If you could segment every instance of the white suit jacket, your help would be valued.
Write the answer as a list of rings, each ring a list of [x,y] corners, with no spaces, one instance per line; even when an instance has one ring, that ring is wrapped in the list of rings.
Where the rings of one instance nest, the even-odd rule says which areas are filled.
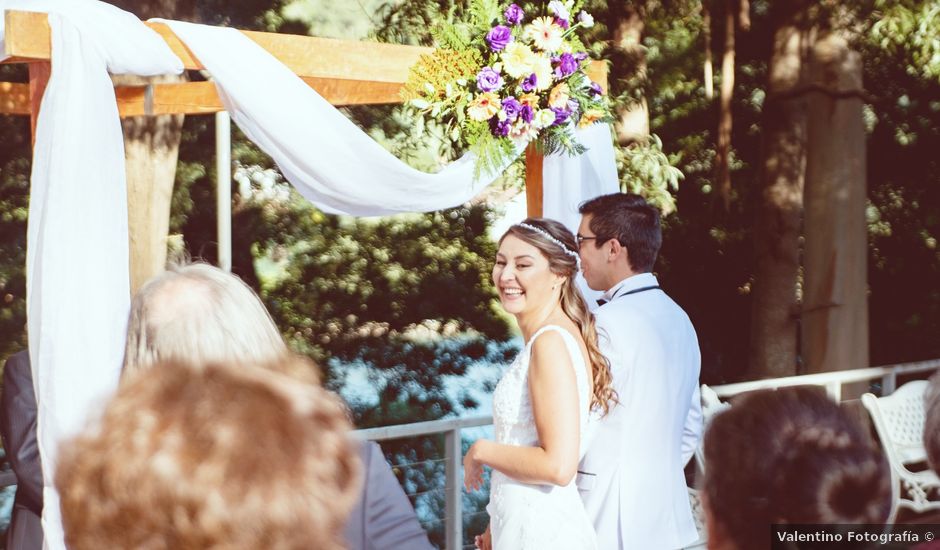
[[[593,422],[589,434],[588,448],[579,468],[579,487],[586,510],[594,523],[601,549],[673,550],[694,542],[698,537],[692,514],[683,470],[701,438],[703,426],[698,386],[701,359],[696,333],[686,313],[660,289],[624,295],[627,291],[659,284],[654,275],[646,273],[633,276],[620,283],[615,299],[595,310],[601,350],[611,363],[613,381],[619,400],[606,416]]]

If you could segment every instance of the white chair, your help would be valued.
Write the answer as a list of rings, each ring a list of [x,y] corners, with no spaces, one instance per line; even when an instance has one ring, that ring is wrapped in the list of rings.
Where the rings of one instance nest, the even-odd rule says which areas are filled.
[[[692,488],[687,488],[695,522],[700,538],[683,550],[699,550],[707,547],[707,532],[704,512],[701,502],[701,496],[699,490]],[[730,403],[722,402],[715,391],[703,383],[700,390],[704,428],[707,428],[712,418],[718,413],[730,407]],[[704,436],[699,442],[694,455],[694,459],[696,463],[696,479],[704,474],[705,466],[703,444]]]
[[[929,468],[919,471],[912,471],[909,466],[927,461],[923,440],[923,434],[925,418],[924,395],[928,382],[921,380],[904,384],[891,395],[879,398],[870,393],[863,394],[861,401],[870,414],[891,469],[893,502],[888,522],[893,524],[900,508],[904,507],[918,513],[939,509],[938,492],[940,488],[940,478]]]

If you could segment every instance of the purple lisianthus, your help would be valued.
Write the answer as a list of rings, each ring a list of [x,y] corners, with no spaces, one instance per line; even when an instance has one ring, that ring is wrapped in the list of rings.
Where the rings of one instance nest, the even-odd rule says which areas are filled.
[[[503,112],[506,114],[507,120],[514,121],[519,117],[522,105],[518,100],[512,97],[510,97],[503,100],[501,104]]]
[[[485,39],[492,51],[502,51],[513,39],[510,28],[503,25],[497,25],[490,30],[486,36]]]
[[[527,104],[522,106],[519,112],[519,117],[527,124],[531,123],[534,117],[534,111],[530,105]]]
[[[500,137],[504,137],[508,135],[511,128],[512,122],[508,118],[501,121],[495,116],[489,120],[491,132],[494,136]]]
[[[524,12],[521,7],[514,3],[505,10],[504,15],[507,22],[512,25],[517,25],[521,23],[524,18]]]
[[[575,60],[579,62],[581,62],[588,58],[588,54],[585,52],[577,52],[573,54]]]
[[[555,76],[559,79],[567,77],[577,71],[579,64],[574,55],[570,53],[565,53],[557,58],[556,65],[554,72]]]
[[[572,112],[567,109],[556,108],[552,107],[551,109],[555,114],[555,121],[551,124],[554,126],[564,123],[570,116]]]
[[[554,17],[554,22],[563,29],[567,30],[570,26],[570,24],[569,20],[564,18],[558,17]]]
[[[591,90],[593,95],[597,96],[602,95],[603,91],[600,85],[596,82],[591,81],[590,88]]]
[[[521,89],[525,92],[529,92],[533,91],[536,87],[537,83],[537,76],[533,73],[524,79],[521,84]]]
[[[484,67],[478,74],[476,80],[478,89],[483,92],[491,92],[497,90],[502,87],[504,83],[503,79],[497,71],[489,67]]]

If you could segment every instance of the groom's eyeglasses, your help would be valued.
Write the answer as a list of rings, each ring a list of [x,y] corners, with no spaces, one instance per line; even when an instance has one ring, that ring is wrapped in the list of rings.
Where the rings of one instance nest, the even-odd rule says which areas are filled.
[[[579,248],[581,247],[584,241],[591,240],[596,240],[598,236],[584,236],[580,234],[576,234],[576,240]]]

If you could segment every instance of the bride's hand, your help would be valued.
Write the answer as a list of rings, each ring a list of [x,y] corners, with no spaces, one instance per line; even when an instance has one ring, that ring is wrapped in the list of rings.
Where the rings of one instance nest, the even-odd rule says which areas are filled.
[[[492,550],[492,544],[490,526],[488,525],[484,533],[475,537],[474,544],[475,548],[482,550]]]
[[[469,491],[474,491],[480,488],[483,483],[483,463],[478,460],[479,445],[483,444],[483,440],[478,440],[470,447],[467,453],[464,457],[463,463],[464,469],[464,481],[465,489]]]

